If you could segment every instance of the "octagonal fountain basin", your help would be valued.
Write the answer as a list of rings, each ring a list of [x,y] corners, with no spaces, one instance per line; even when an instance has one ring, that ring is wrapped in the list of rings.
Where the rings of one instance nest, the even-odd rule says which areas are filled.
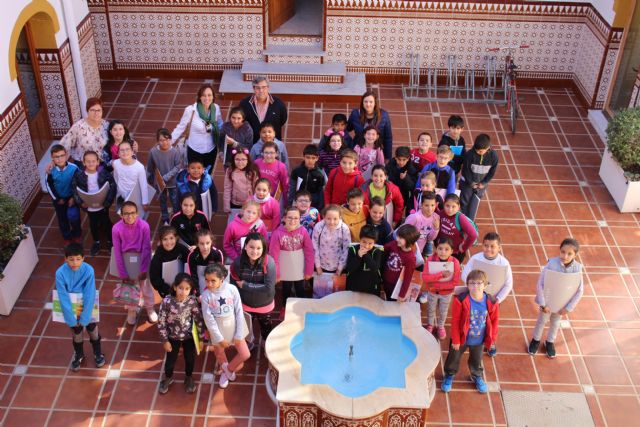
[[[269,363],[267,390],[278,406],[279,424],[289,427],[300,426],[349,425],[370,424],[406,426],[418,426],[426,423],[426,411],[435,395],[435,383],[433,373],[440,359],[440,348],[435,338],[422,327],[418,303],[387,302],[371,295],[346,291],[332,294],[318,300],[289,298],[286,305],[285,320],[272,331],[266,342],[266,353]]]

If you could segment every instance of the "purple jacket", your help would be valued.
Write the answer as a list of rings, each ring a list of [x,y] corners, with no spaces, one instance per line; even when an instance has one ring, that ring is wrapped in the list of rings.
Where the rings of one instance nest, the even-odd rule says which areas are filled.
[[[148,223],[142,219],[138,218],[135,223],[131,225],[125,224],[123,220],[118,221],[112,228],[112,239],[115,257],[119,275],[123,279],[128,277],[124,260],[122,255],[127,252],[135,252],[140,254],[140,273],[146,273],[149,268],[151,257],[150,228]]]

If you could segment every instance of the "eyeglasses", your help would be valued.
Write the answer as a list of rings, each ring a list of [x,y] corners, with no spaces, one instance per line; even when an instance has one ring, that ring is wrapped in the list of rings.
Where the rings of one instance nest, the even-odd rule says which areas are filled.
[[[92,113],[98,113],[102,112],[102,109],[89,109],[88,111]]]
[[[61,159],[66,157],[66,154],[60,154],[62,155],[57,155],[51,157],[54,159]]]
[[[311,200],[307,199],[299,199],[298,198],[297,203],[302,203],[304,204],[311,203]]]
[[[130,217],[133,216],[137,215],[137,212],[133,211],[135,212],[122,212],[122,216]]]
[[[263,155],[276,155],[276,152],[274,151],[263,151]]]
[[[468,288],[469,287],[474,286],[483,286],[486,284],[482,281],[478,282],[471,281],[467,283]]]

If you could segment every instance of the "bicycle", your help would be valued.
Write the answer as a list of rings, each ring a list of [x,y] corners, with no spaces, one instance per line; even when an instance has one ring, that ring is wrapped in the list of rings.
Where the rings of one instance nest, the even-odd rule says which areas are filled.
[[[512,46],[493,48],[488,49],[489,52],[509,51],[505,57],[505,62],[503,78],[503,83],[505,94],[505,98],[508,112],[510,117],[512,134],[516,134],[516,130],[519,106],[517,94],[517,88],[516,83],[518,66],[514,63],[514,51],[517,49],[525,49],[531,47],[528,45],[520,45],[516,46]]]

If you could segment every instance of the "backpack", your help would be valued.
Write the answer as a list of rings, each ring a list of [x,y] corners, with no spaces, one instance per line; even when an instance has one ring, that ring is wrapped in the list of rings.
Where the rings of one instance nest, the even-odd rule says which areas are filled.
[[[462,228],[460,222],[459,217],[464,214],[461,214],[463,213],[458,211],[455,216],[455,225],[458,230],[463,237],[465,236]],[[478,236],[479,236],[479,229],[475,222],[469,218],[465,216],[470,223],[472,224],[476,231]],[[478,239],[477,236],[474,242],[473,241],[473,246],[476,246],[478,243]]]

